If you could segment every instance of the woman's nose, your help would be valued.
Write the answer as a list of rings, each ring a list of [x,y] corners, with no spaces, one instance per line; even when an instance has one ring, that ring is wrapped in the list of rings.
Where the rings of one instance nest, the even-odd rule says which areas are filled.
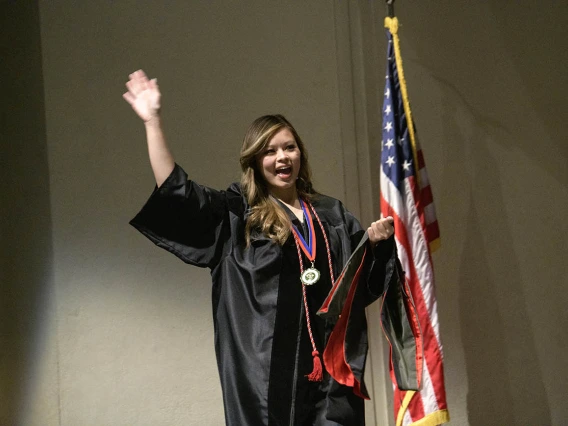
[[[282,149],[278,149],[277,154],[277,159],[286,159],[287,157],[287,153]]]

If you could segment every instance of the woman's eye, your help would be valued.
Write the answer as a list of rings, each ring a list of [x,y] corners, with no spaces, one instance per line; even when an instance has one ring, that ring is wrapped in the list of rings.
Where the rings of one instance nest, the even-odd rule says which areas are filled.
[[[295,150],[296,146],[294,145],[290,145],[286,148],[289,150]]]
[[[265,151],[266,156],[267,155],[272,154],[276,151],[273,149],[269,149]]]

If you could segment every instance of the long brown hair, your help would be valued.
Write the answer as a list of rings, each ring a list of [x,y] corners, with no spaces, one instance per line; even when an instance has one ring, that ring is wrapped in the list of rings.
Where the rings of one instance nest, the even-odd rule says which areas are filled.
[[[293,135],[300,152],[300,168],[296,186],[298,197],[306,201],[310,201],[314,194],[311,182],[311,172],[305,145],[292,125],[283,115],[265,115],[255,120],[249,127],[245,135],[240,155],[240,161],[242,172],[240,185],[250,207],[250,213],[247,219],[245,234],[247,246],[250,245],[251,232],[256,229],[282,246],[290,234],[291,221],[286,213],[275,199],[270,196],[267,184],[260,170],[258,170],[257,159],[273,136],[284,128],[288,129]]]

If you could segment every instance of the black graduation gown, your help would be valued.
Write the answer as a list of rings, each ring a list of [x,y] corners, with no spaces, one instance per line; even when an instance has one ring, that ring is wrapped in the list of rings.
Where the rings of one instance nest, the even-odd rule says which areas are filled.
[[[213,282],[212,294],[216,356],[222,387],[226,424],[231,426],[288,425],[364,425],[363,401],[351,388],[338,383],[326,372],[321,383],[308,382],[305,376],[312,371],[311,347],[306,328],[297,250],[292,237],[281,247],[261,234],[254,234],[249,248],[245,244],[244,231],[248,207],[239,185],[234,184],[226,191],[217,191],[188,180],[182,168],[178,164],[160,188],[156,189],[131,224],[156,244],[174,254],[186,263],[210,268]],[[392,275],[387,270],[394,259],[392,239],[381,243],[365,265],[365,284],[358,287],[350,333],[353,368],[361,383],[360,394],[367,395],[362,380],[367,349],[367,340],[364,307],[380,296]],[[338,200],[319,194],[312,203],[321,220],[329,241],[334,272],[336,278],[364,233],[359,223]],[[325,319],[315,315],[331,288],[325,243],[319,227],[314,220],[317,240],[316,266],[322,273],[321,281],[308,289],[308,303],[317,347],[321,354],[339,315],[328,315]]]

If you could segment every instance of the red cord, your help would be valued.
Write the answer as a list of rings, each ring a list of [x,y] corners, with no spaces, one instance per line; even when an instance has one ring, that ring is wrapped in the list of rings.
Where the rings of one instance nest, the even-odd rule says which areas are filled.
[[[303,282],[302,285],[303,299],[308,331],[313,351],[312,350],[313,362],[313,370],[311,374],[306,375],[309,381],[322,381],[323,377],[323,369],[321,360],[319,356],[319,353],[316,347],[312,332],[311,323],[306,294],[306,286]],[[313,206],[308,203],[308,205],[314,214],[319,224],[325,241],[331,280],[333,285],[335,280],[334,279],[329,244],[325,230],[319,217]],[[304,271],[303,259],[302,256],[300,246],[297,235],[293,233],[295,243],[297,249],[300,267],[300,275],[302,275]],[[309,210],[305,210],[309,213]]]

